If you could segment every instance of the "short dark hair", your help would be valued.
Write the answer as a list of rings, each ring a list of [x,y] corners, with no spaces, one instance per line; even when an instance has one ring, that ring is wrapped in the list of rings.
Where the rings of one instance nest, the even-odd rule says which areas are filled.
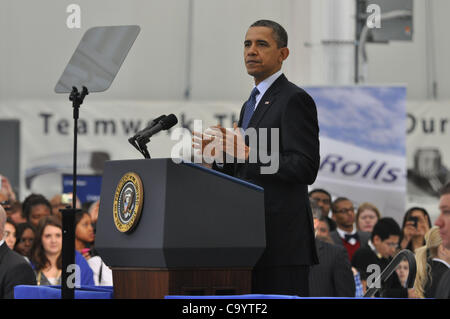
[[[450,182],[449,182],[443,186],[440,191],[440,196],[441,196],[445,195],[450,194]]]
[[[391,236],[401,236],[401,231],[400,227],[396,221],[393,218],[389,217],[385,217],[380,219],[379,220],[374,227],[372,232],[371,239],[373,240],[375,235],[376,236],[377,236],[383,241]]]
[[[316,189],[311,190],[308,194],[309,198],[312,194],[317,193],[322,193],[328,196],[330,200],[331,203],[332,198],[331,194],[327,191],[323,189],[318,188]]]
[[[249,27],[261,27],[259,26],[271,28],[273,32],[275,41],[276,41],[278,48],[280,48],[287,47],[288,41],[288,36],[286,31],[281,25],[276,22],[269,20],[259,20],[255,22]]]
[[[52,207],[50,203],[43,195],[39,194],[30,194],[24,201],[22,205],[22,215],[28,220],[29,220],[30,214],[33,207],[39,205],[44,205],[48,207],[50,211],[51,214],[52,210]]]
[[[337,205],[339,202],[346,201],[350,201],[351,203],[351,200],[345,197],[339,197],[335,200],[334,200],[331,206],[332,211],[333,213],[337,213]]]

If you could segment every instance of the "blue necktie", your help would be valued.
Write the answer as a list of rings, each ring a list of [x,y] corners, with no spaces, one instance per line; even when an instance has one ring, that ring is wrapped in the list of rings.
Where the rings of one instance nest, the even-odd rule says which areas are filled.
[[[246,103],[244,114],[241,127],[245,130],[247,128],[251,118],[254,112],[256,103],[256,97],[259,93],[258,89],[255,87],[252,91],[248,100]]]

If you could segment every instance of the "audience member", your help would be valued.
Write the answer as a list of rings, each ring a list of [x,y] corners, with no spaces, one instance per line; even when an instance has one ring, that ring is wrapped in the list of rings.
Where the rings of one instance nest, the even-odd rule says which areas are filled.
[[[0,174],[0,203],[3,203],[2,206],[5,204],[9,204],[15,201],[16,201],[16,196],[10,183],[7,177]]]
[[[62,220],[62,214],[59,209],[64,209],[68,206],[72,207],[73,201],[72,202],[73,194],[71,193],[64,193],[62,194],[58,194],[52,197],[50,201],[51,207],[51,214],[58,217]],[[81,202],[77,196],[76,204],[76,208],[81,209],[82,205]]]
[[[24,200],[23,205],[23,213],[29,223],[30,222],[36,228],[40,220],[44,217],[51,215],[52,209],[50,202],[42,195],[38,194],[31,194]]]
[[[317,227],[314,227],[316,239],[320,239],[320,240],[334,244],[330,236],[329,226],[327,222],[322,215],[321,210],[321,209],[318,204],[314,201],[310,201],[310,203],[312,211],[313,216],[319,216],[317,223]]]
[[[8,217],[17,225],[26,222],[27,220],[23,214],[22,205],[20,201],[12,201],[9,208],[7,211]]]
[[[90,206],[88,211],[91,217],[94,229],[94,231],[95,233],[99,210],[100,200],[99,200],[95,202]]]
[[[409,273],[409,264],[406,258],[403,258],[395,270],[399,279],[400,283],[403,288],[407,288],[407,280]]]
[[[416,252],[416,257],[417,273],[414,287],[417,295],[421,298],[433,298],[436,292],[437,286],[442,276],[450,267],[450,251],[445,248],[442,244],[442,240],[439,233],[439,227],[433,227],[426,233],[425,238],[426,245],[417,249]]]
[[[356,216],[356,226],[358,230],[370,233],[372,232],[373,228],[377,222],[381,217],[381,215],[378,209],[375,205],[366,202],[366,203],[361,204],[358,208]]]
[[[323,189],[314,189],[308,193],[310,194],[309,195],[310,201],[313,201],[317,203],[321,210],[321,214],[323,218],[327,220],[328,225],[330,231],[334,231],[336,229],[336,225],[335,221],[330,218],[329,215],[332,199],[332,197],[330,193]]]
[[[36,283],[33,272],[29,264],[18,254],[10,249],[6,243],[3,235],[5,230],[6,218],[6,212],[0,204],[0,299],[10,299],[14,298],[14,287],[17,285],[35,285]]]
[[[440,200],[439,204],[440,214],[436,220],[435,225],[439,227],[439,230],[442,241],[442,245],[448,250],[450,249],[450,183],[447,183],[442,189],[440,193]],[[450,270],[447,270],[442,276],[439,283],[436,291],[435,298],[444,299],[450,299]]]
[[[4,230],[4,238],[3,238],[10,249],[13,250],[16,242],[16,226],[13,221],[8,218],[5,225]]]
[[[368,265],[379,265],[381,273],[390,262],[394,254],[396,253],[401,233],[399,225],[392,218],[386,217],[380,219],[375,226],[371,235],[371,238],[366,245],[363,246],[355,252],[352,261],[352,265],[360,272],[365,291],[367,287],[367,279],[371,274],[368,269]],[[381,296],[386,297],[393,297],[408,298],[408,291],[403,288],[396,272],[395,271],[382,286]]]
[[[418,207],[411,207],[405,214],[402,225],[402,236],[400,240],[400,245],[401,249],[408,249],[415,253],[416,249],[425,245],[425,235],[431,227],[431,221],[428,212],[424,208]]]
[[[35,229],[30,223],[26,222],[27,223],[21,223],[16,226],[16,239],[17,237],[16,243],[13,249],[21,255],[24,256],[27,261],[30,261],[31,257],[31,252],[35,238]]]
[[[337,225],[336,230],[331,232],[330,236],[336,245],[344,246],[347,250],[350,261],[356,251],[367,243],[370,237],[369,233],[358,231],[354,225],[355,221],[355,210],[353,204],[349,199],[342,197],[335,199],[332,205],[333,218]]]
[[[37,285],[61,285],[62,263],[62,257],[61,253],[62,249],[62,227],[60,218],[56,216],[46,216],[40,220],[38,226],[32,254],[32,263],[36,276]],[[80,253],[76,252],[75,255],[75,263],[80,267],[80,285],[94,285],[93,273],[86,261]]]
[[[318,254],[319,264],[311,266],[310,270],[309,281],[310,296],[313,297],[319,296],[338,297],[355,297],[355,283],[349,260],[345,248],[324,242],[320,240],[316,237],[316,245]],[[322,218],[320,210],[312,201],[311,205],[313,214],[314,226],[317,235],[317,230],[319,223],[319,218]]]

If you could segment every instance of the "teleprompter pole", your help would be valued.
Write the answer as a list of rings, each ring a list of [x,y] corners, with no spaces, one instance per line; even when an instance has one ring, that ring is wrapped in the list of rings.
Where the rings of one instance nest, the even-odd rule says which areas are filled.
[[[61,293],[62,299],[74,299],[75,287],[75,279],[81,275],[73,273],[77,268],[69,266],[75,264],[75,215],[78,209],[76,209],[77,189],[77,144],[78,128],[79,108],[83,101],[85,96],[89,94],[87,88],[83,86],[81,94],[76,87],[73,87],[69,99],[72,103],[73,108],[74,130],[74,141],[73,164],[73,179],[72,202],[72,207],[69,206],[60,210],[62,213],[63,235],[62,252],[62,265],[61,288]]]

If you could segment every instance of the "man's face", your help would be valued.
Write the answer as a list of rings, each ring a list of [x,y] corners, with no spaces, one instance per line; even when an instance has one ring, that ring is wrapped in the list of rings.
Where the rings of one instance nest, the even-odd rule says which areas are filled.
[[[278,48],[277,44],[274,37],[272,28],[259,26],[257,27],[250,27],[246,34],[244,44],[244,61],[248,74],[255,78],[255,84],[257,84],[266,78],[280,70],[283,61],[287,58],[289,51],[286,47],[282,48]]]
[[[311,200],[314,200],[321,209],[322,211],[322,216],[328,216],[329,211],[330,209],[331,201],[328,195],[324,193],[320,192],[315,192],[310,195]]]
[[[450,194],[446,194],[442,196],[441,195],[439,206],[440,212],[441,212],[438,218],[435,223],[435,225],[439,227],[442,240],[442,243],[445,248],[450,249]]]
[[[31,210],[29,218],[31,223],[32,223],[36,228],[41,218],[48,216],[51,214],[49,207],[43,204],[39,204],[32,207]]]
[[[333,213],[333,217],[335,220],[337,225],[341,227],[342,228],[348,228],[353,226],[355,219],[355,210],[353,205],[351,201],[347,200],[342,200],[344,201],[341,201],[336,204],[337,210]]]
[[[384,258],[388,258],[393,256],[397,250],[398,245],[399,241],[399,236],[397,235],[392,235],[387,238],[387,239],[383,240],[377,235],[375,235],[373,239],[373,243],[378,253],[380,253]]]

